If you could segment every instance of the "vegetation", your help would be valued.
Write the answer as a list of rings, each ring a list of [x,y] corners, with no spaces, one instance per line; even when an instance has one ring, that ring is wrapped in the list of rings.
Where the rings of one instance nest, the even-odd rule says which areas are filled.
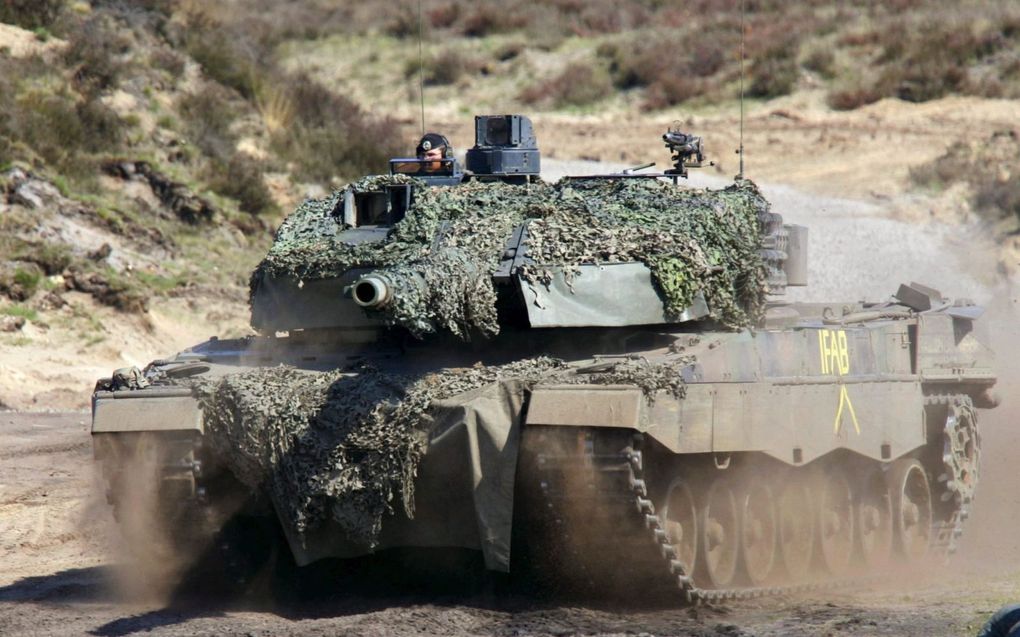
[[[1020,230],[1020,182],[1017,173],[1020,162],[1020,136],[1014,129],[994,133],[990,138],[957,144],[949,148],[946,153],[929,163],[911,170],[911,177],[917,184],[934,189],[942,189],[961,182],[967,186],[972,207],[980,215],[994,224],[1001,224],[1004,230],[1014,233]]]

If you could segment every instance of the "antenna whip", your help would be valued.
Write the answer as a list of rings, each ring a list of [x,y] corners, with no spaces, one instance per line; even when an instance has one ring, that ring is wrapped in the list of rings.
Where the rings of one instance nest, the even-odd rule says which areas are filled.
[[[739,171],[736,179],[742,180],[744,177],[744,146],[743,142],[744,122],[744,71],[745,49],[745,6],[746,0],[741,0],[741,32],[740,55],[740,113],[739,136]]]
[[[422,136],[426,135],[425,114],[424,85],[423,72],[423,28],[422,5],[422,0],[418,0],[418,30],[419,40],[418,44],[419,52],[419,89],[420,99]]]

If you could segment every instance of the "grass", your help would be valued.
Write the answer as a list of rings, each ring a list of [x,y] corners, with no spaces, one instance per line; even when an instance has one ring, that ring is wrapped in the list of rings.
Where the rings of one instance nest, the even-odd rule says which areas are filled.
[[[152,273],[141,270],[135,270],[133,274],[138,283],[156,294],[165,294],[175,289],[185,286],[188,280],[182,275],[167,275]]]
[[[0,313],[9,316],[20,317],[33,322],[38,321],[39,316],[37,311],[27,306],[20,304],[9,304],[11,305],[0,306]]]

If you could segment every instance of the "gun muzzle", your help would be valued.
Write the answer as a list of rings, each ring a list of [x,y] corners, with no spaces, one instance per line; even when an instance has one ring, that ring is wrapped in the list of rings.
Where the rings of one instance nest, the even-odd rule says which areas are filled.
[[[383,307],[393,299],[393,292],[391,284],[385,279],[379,276],[370,274],[363,277],[354,284],[352,294],[354,301],[360,306],[369,309],[378,309]]]

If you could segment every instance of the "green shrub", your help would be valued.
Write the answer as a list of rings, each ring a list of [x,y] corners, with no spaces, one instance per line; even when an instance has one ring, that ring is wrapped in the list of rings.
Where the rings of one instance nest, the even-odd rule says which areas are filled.
[[[42,279],[42,273],[39,267],[19,267],[15,269],[13,276],[13,282],[17,285],[21,286],[25,291],[26,296],[29,297],[36,291]]]

